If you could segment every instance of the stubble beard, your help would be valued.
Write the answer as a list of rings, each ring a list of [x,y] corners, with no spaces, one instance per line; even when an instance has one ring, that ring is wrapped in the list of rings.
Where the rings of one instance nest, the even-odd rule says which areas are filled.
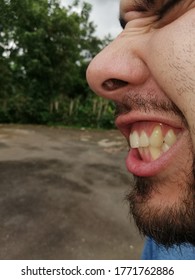
[[[156,178],[148,178],[134,177],[135,181],[133,189],[127,197],[130,207],[130,211],[141,234],[153,238],[158,243],[168,248],[174,245],[180,245],[184,243],[189,243],[195,245],[195,153],[194,158],[190,170],[182,170],[183,162],[180,162],[180,170],[171,175],[173,178],[166,178],[162,181]],[[126,114],[132,110],[148,113],[153,112],[170,114],[170,116],[175,115],[180,118],[181,122],[186,129],[190,132],[187,121],[183,114],[175,104],[169,100],[160,101],[155,98],[155,93],[152,91],[146,94],[144,99],[132,93],[126,94],[122,103],[116,103],[116,116],[123,114]],[[171,187],[172,182],[176,183],[178,178],[178,192],[177,199],[170,203],[164,203],[163,198],[161,203],[154,206],[154,204],[151,205],[152,196],[159,192],[163,192],[163,186]],[[189,137],[187,146],[191,154],[193,149],[191,138]]]
[[[168,205],[162,202],[161,205],[151,206],[151,198],[156,192],[160,192],[159,184],[169,184],[169,180],[167,178],[167,182],[158,182],[156,179],[135,177],[135,185],[133,189],[127,197],[130,207],[130,212],[141,234],[153,238],[157,243],[162,245],[167,248],[171,247],[174,245],[180,245],[185,243],[189,243],[195,246],[195,183],[187,179],[190,178],[195,178],[195,170],[193,165],[191,174],[185,174],[184,170],[179,172],[184,172],[185,176],[182,181],[178,182],[178,195],[177,200]]]

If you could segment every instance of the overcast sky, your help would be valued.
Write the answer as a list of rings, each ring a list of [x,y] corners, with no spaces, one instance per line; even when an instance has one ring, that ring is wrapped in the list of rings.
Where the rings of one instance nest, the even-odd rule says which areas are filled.
[[[119,0],[85,0],[85,2],[89,2],[93,7],[91,14],[91,19],[97,26],[97,35],[101,38],[109,33],[111,34],[113,38],[117,36],[121,31],[121,29],[118,18],[119,18]],[[65,5],[72,3],[72,0],[61,0],[61,2]]]

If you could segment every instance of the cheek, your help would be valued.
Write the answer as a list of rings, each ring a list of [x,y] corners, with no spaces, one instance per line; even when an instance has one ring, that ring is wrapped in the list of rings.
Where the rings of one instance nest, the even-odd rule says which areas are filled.
[[[194,129],[195,111],[195,25],[193,20],[181,23],[179,20],[155,32],[152,37],[149,45],[150,51],[148,48],[148,60],[147,62],[154,77],[169,99],[171,99],[184,115],[190,127]],[[195,140],[195,134],[194,136],[194,142]]]

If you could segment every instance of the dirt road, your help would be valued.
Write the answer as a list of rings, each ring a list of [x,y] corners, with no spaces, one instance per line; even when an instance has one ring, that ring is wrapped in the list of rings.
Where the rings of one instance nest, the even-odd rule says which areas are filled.
[[[128,215],[128,206],[124,198],[130,187],[131,177],[126,171],[124,160],[127,151],[125,141],[117,131],[93,131],[56,128],[49,128],[40,126],[0,126],[0,212],[0,259],[105,259],[139,259],[143,242]]]

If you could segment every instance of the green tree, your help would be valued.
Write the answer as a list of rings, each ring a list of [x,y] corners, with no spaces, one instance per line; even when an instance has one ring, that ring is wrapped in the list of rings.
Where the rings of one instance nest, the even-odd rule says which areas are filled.
[[[108,39],[101,40],[95,36],[95,28],[94,23],[89,20],[90,13],[92,8],[90,4],[86,3],[81,4],[77,1],[67,7],[62,7],[59,0],[0,0],[0,70],[2,74],[0,80],[1,89],[0,94],[1,103],[4,109],[8,106],[7,113],[10,117],[8,120],[13,121],[14,119],[29,122],[49,122],[51,115],[55,111],[59,111],[60,105],[62,114],[67,102],[76,99],[80,96],[80,100],[84,100],[89,97],[91,93],[86,82],[85,73],[88,63],[101,48],[104,47]],[[6,103],[9,99],[9,107]]]

